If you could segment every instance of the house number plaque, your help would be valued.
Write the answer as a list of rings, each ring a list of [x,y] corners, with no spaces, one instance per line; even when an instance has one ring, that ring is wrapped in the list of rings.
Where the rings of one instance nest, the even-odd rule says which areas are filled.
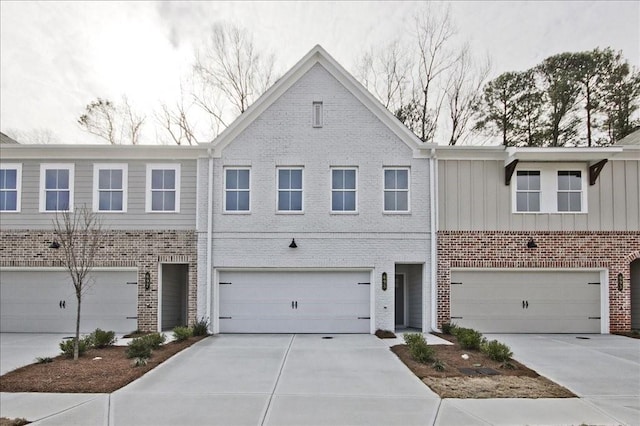
[[[387,290],[387,274],[388,273],[384,272],[382,274],[382,290],[385,291]]]

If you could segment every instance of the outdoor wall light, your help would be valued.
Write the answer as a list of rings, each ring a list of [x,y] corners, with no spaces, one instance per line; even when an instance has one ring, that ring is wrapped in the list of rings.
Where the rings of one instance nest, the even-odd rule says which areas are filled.
[[[289,246],[289,248],[297,248],[297,245],[294,238],[293,238]]]
[[[386,291],[388,286],[387,283],[387,274],[388,273],[384,272],[382,274],[382,290],[385,291]]]
[[[622,292],[624,288],[624,278],[622,273],[618,273],[617,276],[617,288],[619,292]]]
[[[533,238],[530,238],[527,244],[527,248],[531,249],[535,248],[539,247],[538,246],[534,240]]]
[[[144,278],[145,290],[149,290],[151,286],[151,279],[150,272],[147,271],[144,276]]]
[[[60,244],[55,240],[49,245],[49,248],[54,249],[58,249],[60,248]]]

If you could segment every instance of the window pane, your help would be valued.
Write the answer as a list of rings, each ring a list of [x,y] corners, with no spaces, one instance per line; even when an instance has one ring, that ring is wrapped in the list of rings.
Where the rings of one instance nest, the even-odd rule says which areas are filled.
[[[280,191],[279,194],[278,206],[278,210],[285,211],[285,210],[289,210],[290,202],[290,193],[287,191]]]
[[[45,188],[48,189],[56,189],[57,187],[57,171],[55,170],[46,170],[45,173]]]
[[[0,189],[4,189],[7,188],[6,183],[6,174],[7,170],[3,169],[0,169]]]
[[[122,170],[116,169],[110,171],[111,173],[111,189],[123,189],[123,174]]]
[[[163,209],[163,192],[159,191],[154,191],[156,192],[152,192],[152,211],[162,211]]]
[[[102,169],[100,170],[99,171],[99,177],[98,188],[101,189],[111,189],[111,170]]]
[[[290,177],[291,189],[302,189],[302,170],[291,170],[290,173]]]
[[[397,207],[396,205],[396,207],[398,211],[408,211],[408,193],[406,192],[398,192],[396,196]]]
[[[528,185],[528,189],[537,191],[540,190],[540,172],[534,171],[536,172],[529,172]]]
[[[302,211],[302,192],[297,191],[290,194],[291,210],[296,211]]]
[[[279,172],[279,176],[278,181],[279,185],[278,186],[279,189],[289,189],[291,188],[290,183],[291,185],[290,178],[290,170],[285,169],[281,169],[277,172]]]
[[[579,192],[573,192],[568,194],[569,198],[569,210],[572,211],[581,211],[581,193]]]
[[[70,210],[69,209],[69,192],[67,191],[59,191],[58,194],[58,209],[64,211]]]
[[[247,191],[243,191],[238,193],[237,197],[238,201],[238,206],[237,210],[244,211],[249,211],[249,192]]]
[[[356,210],[355,203],[355,192],[345,192],[344,195],[344,210],[347,211],[354,211]]]
[[[122,211],[123,209],[123,192],[121,191],[115,191],[111,192],[111,210],[116,211]]]
[[[152,170],[152,177],[151,188],[154,189],[162,189],[163,187],[163,171],[161,170]]]
[[[344,188],[347,189],[355,189],[356,187],[356,171],[354,170],[345,170],[344,173],[344,180],[345,184]]]
[[[238,171],[236,170],[226,170],[226,174],[225,185],[226,189],[237,189],[238,187]]]
[[[559,192],[557,195],[558,207],[558,211],[569,211],[569,193],[565,192]]]
[[[395,197],[396,192],[390,191],[388,191],[384,193],[384,210],[388,211],[392,211],[396,210]]]
[[[332,170],[332,189],[342,189],[344,184],[344,175],[343,170]]]
[[[527,172],[517,172],[517,190],[527,190],[529,189],[528,185],[529,181]]]
[[[249,170],[239,170],[237,171],[238,181],[238,186],[236,186],[240,189],[249,189]]]
[[[570,185],[570,189],[573,190],[581,190],[581,172],[577,171],[571,171],[573,172],[569,172]]]
[[[333,193],[332,191],[332,210],[335,211],[342,211],[344,210],[343,203],[343,193],[338,191],[334,191]]]
[[[48,211],[56,211],[57,209],[57,192],[55,191],[47,191],[45,197],[45,209]]]
[[[398,170],[397,173],[397,188],[400,189],[408,189],[408,171],[406,170]]]
[[[0,189],[17,189],[17,170],[11,169],[4,170],[0,170]]]
[[[237,210],[238,200],[238,193],[235,191],[229,191],[227,192],[226,193],[226,210],[229,211],[235,211]]]
[[[541,211],[540,210],[540,206],[539,193],[528,193],[528,211],[535,212]]]
[[[175,209],[175,192],[173,191],[165,191],[164,193],[164,197],[163,210],[168,211],[174,211]]]
[[[528,211],[528,198],[527,193],[521,192],[520,192],[516,194],[516,210],[521,212],[525,212]]]
[[[0,210],[5,211],[13,211],[17,210],[17,191],[2,191],[0,194]]]
[[[174,170],[163,170],[164,181],[164,185],[163,188],[166,189],[175,189],[175,177],[176,171]]]
[[[111,209],[111,194],[108,192],[103,191],[99,193],[99,210],[104,211],[112,210]]]
[[[395,170],[385,170],[384,179],[385,180],[384,189],[395,189],[396,187],[396,181]]]

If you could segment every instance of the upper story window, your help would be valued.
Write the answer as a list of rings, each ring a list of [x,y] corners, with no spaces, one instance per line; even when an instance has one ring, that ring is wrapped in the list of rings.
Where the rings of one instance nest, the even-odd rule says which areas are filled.
[[[225,190],[224,203],[224,208],[225,212],[250,212],[250,169],[246,168],[226,168],[224,175],[224,186]]]
[[[94,211],[103,212],[126,212],[127,208],[127,193],[128,169],[126,164],[94,164],[94,186],[93,207]]]
[[[314,101],[312,104],[312,119],[313,127],[314,127],[318,128],[323,127],[323,102],[319,101]]]
[[[527,169],[516,171],[516,184],[514,185],[512,207],[514,213],[587,213],[586,192],[586,166],[566,163],[527,163]]]
[[[357,170],[354,168],[334,168],[331,170],[332,176],[331,206],[331,212],[356,212],[357,200]]]
[[[540,212],[540,171],[517,171],[516,190],[516,211],[521,212]]]
[[[74,164],[41,164],[40,183],[40,212],[72,211],[73,206],[73,196],[74,168]]]
[[[280,212],[303,212],[303,172],[302,168],[278,168],[277,173],[277,186],[278,190],[277,195],[277,210]]]
[[[0,164],[0,211],[5,212],[20,212],[21,192],[21,180],[22,164],[6,164]]]
[[[409,212],[409,168],[386,168],[384,171],[384,212]]]
[[[146,189],[146,212],[179,212],[180,208],[180,164],[147,164]]]

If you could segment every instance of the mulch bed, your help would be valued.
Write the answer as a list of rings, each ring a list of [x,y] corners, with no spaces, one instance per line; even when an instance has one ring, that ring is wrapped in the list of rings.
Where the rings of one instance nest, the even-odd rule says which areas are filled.
[[[146,366],[133,367],[133,360],[125,357],[126,346],[116,346],[100,349],[90,349],[76,361],[63,355],[53,358],[53,362],[41,364],[31,364],[12,371],[0,377],[0,392],[41,392],[64,393],[111,393],[140,377],[177,353],[203,339],[205,337],[194,337],[181,342],[172,342],[165,344],[158,350],[154,350]],[[97,357],[103,358],[93,360]]]
[[[432,367],[432,363],[425,364],[417,362],[409,355],[408,345],[395,345],[391,349],[410,370],[442,398],[563,398],[576,397],[571,391],[541,376],[535,371],[513,359],[509,361],[509,369],[503,363],[492,360],[482,352],[475,350],[461,349],[453,336],[438,335],[454,343],[450,345],[432,345],[436,352],[435,358],[445,365],[445,371],[438,371]],[[482,374],[477,370],[495,373],[491,375]],[[468,355],[468,360],[463,359],[462,354]],[[468,369],[463,372],[459,369]],[[487,368],[492,370],[483,370]]]

